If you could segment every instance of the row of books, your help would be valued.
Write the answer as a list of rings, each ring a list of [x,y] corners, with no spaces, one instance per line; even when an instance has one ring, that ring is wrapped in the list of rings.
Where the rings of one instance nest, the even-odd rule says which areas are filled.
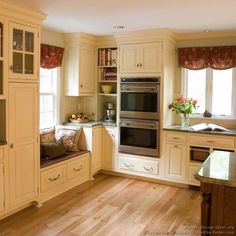
[[[117,64],[117,49],[109,48],[107,49],[99,49],[98,52],[98,65],[101,66],[116,66]]]
[[[117,71],[112,71],[107,69],[103,69],[101,73],[101,80],[112,81],[110,80],[114,81],[117,80]]]

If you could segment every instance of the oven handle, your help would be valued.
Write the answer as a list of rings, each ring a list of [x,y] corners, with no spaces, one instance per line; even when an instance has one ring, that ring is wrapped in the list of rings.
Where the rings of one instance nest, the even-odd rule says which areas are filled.
[[[122,86],[121,88],[121,92],[137,93],[145,92],[149,93],[158,92],[159,90],[159,86],[147,87],[144,86],[140,87],[136,86],[138,87],[134,87]]]
[[[127,127],[136,128],[143,129],[141,128],[148,129],[157,129],[158,127],[158,123],[156,124],[152,124],[136,123],[131,122],[133,123],[123,122],[121,122],[120,125],[120,127]]]

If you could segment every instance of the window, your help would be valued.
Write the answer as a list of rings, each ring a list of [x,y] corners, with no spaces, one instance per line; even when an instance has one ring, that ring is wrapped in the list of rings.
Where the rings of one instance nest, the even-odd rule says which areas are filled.
[[[197,99],[199,107],[193,112],[196,114],[202,114],[206,110],[212,113],[216,117],[229,117],[236,118],[235,113],[235,101],[234,95],[236,91],[235,74],[235,69],[217,70],[206,68],[208,69],[196,70],[183,69],[182,93],[189,98]]]
[[[57,123],[58,119],[58,107],[59,101],[58,90],[59,92],[58,85],[59,85],[58,80],[59,69],[58,68],[52,69],[46,69],[40,68],[40,129],[45,128],[51,127]]]

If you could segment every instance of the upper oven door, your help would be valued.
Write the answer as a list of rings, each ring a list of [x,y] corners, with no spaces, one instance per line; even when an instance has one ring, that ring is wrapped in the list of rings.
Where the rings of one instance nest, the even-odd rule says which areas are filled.
[[[159,94],[159,84],[133,84],[121,83],[121,87],[120,108],[120,116],[123,117],[128,118],[149,119],[158,120],[159,118],[159,99],[160,95]]]

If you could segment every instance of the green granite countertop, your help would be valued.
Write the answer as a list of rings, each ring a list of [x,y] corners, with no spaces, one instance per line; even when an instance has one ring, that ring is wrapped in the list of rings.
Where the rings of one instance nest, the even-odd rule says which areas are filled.
[[[221,135],[236,136],[236,130],[232,129],[229,129],[229,131],[194,131],[191,127],[191,126],[182,127],[180,126],[174,125],[172,126],[171,126],[163,128],[163,130],[168,131],[186,132],[197,133],[206,134]]]
[[[200,170],[195,174],[195,178],[202,182],[210,183],[215,184],[236,187],[236,153],[229,152],[223,151],[213,151],[209,156],[203,164]]]
[[[112,127],[116,127],[116,123],[112,124],[106,123],[102,121],[88,121],[90,122],[82,123],[70,123],[72,122],[67,123],[63,123],[64,126],[73,126],[88,127],[92,127],[102,125]]]

